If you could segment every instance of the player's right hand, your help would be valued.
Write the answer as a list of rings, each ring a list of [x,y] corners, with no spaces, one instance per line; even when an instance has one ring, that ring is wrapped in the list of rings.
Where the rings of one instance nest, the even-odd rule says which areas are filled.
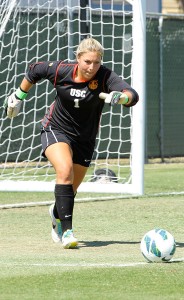
[[[13,118],[17,116],[20,111],[22,103],[22,100],[17,99],[15,95],[15,92],[11,94],[5,102],[6,102],[7,106],[7,117],[9,118]]]

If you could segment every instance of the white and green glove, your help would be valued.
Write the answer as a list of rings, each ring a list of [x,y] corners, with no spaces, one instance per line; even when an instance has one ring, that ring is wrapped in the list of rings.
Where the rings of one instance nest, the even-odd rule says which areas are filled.
[[[128,96],[124,93],[117,91],[112,91],[112,92],[108,94],[106,93],[100,93],[99,96],[100,98],[105,100],[105,103],[109,103],[112,106],[116,104],[127,104],[129,100]]]
[[[19,114],[23,100],[26,98],[27,94],[28,93],[24,92],[19,88],[18,87],[17,91],[12,93],[4,102],[4,106],[7,110],[7,117],[9,118],[13,118],[17,116]]]

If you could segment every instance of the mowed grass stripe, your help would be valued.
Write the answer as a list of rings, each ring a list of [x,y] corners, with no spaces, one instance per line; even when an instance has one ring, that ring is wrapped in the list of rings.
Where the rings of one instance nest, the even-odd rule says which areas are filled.
[[[11,263],[1,262],[0,265],[5,266],[15,266],[36,267],[69,267],[74,268],[72,267],[87,268],[117,268],[130,267],[134,267],[143,265],[147,265],[147,266],[151,264],[151,265],[154,263],[144,262],[124,263],[118,263],[120,264],[114,263]],[[163,264],[180,263],[184,262],[184,256],[183,258],[173,259],[172,259],[168,262],[163,262]]]

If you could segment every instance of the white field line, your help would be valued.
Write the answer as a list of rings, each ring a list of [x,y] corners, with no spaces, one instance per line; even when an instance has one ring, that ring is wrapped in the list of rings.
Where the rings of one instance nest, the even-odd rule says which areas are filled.
[[[125,263],[80,263],[12,263],[0,262],[0,265],[3,266],[10,266],[14,267],[18,266],[25,267],[62,267],[69,268],[67,267],[75,268],[73,267],[84,268],[116,268],[133,267],[145,265],[152,265],[155,263],[150,263],[145,261],[145,262]],[[162,262],[162,264],[175,263],[184,262],[184,258],[180,258],[178,259],[173,259],[169,261],[171,262]],[[158,265],[161,263],[156,263],[154,264]]]

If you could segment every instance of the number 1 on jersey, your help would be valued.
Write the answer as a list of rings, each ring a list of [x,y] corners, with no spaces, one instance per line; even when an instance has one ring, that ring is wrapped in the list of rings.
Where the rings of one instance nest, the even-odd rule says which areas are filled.
[[[74,106],[75,108],[79,108],[79,99],[75,98],[77,99],[74,99]]]

